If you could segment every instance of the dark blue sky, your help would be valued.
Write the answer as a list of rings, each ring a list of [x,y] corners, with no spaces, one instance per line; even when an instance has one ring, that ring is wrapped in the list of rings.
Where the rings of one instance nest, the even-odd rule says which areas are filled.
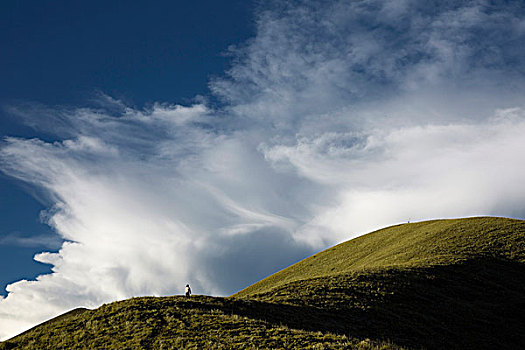
[[[29,102],[47,105],[88,105],[96,94],[102,92],[139,108],[154,101],[188,104],[198,94],[208,94],[207,85],[210,77],[219,76],[229,67],[229,58],[224,55],[229,45],[241,43],[253,35],[253,2],[244,0],[216,1],[87,1],[69,0],[48,2],[19,0],[0,1],[0,132],[1,136],[46,137],[39,132],[23,125],[5,111],[7,106]],[[50,269],[45,265],[32,261],[32,255],[37,252],[52,249],[54,245],[28,241],[29,237],[52,237],[52,230],[39,222],[39,212],[45,208],[19,182],[0,175],[0,293],[5,295],[5,285],[23,278],[31,278]]]

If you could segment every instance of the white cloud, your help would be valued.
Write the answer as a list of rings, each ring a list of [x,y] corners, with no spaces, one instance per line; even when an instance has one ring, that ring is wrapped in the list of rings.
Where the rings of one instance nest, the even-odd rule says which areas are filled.
[[[519,160],[525,152],[525,142],[522,136],[525,131],[525,112],[520,109],[497,111],[496,118],[482,123],[416,126],[389,130],[374,130],[368,135],[353,143],[354,137],[347,143],[339,141],[347,135],[324,134],[319,138],[311,140],[299,139],[296,146],[279,146],[266,150],[267,158],[274,163],[290,162],[299,175],[337,188],[336,204],[319,211],[315,218],[305,226],[309,235],[300,237],[315,241],[319,239],[319,231],[342,240],[387,225],[406,221],[411,218],[418,220],[434,218],[485,215],[495,215],[523,217],[525,210],[525,187],[520,186],[520,179],[525,173],[525,166]],[[314,224],[315,230],[307,227]]]
[[[203,104],[184,106],[157,103],[147,110],[137,110],[104,95],[96,108],[49,108],[32,104],[13,107],[9,110],[36,128],[54,134],[56,142],[7,138],[0,151],[1,167],[6,173],[30,183],[47,195],[50,207],[46,214],[50,224],[65,241],[58,253],[39,253],[34,259],[53,265],[53,273],[8,285],[8,296],[0,300],[0,338],[4,338],[75,306],[94,307],[104,302],[139,295],[163,295],[181,292],[181,287],[190,282],[197,293],[229,294],[311,253],[374,228],[409,220],[472,215],[525,216],[525,189],[521,184],[525,169],[520,159],[525,150],[525,120],[523,92],[523,11],[518,2],[504,2],[493,5],[483,1],[452,3],[404,1],[279,2],[259,12],[257,36],[233,52],[234,64],[225,77],[211,82],[210,89],[227,103],[220,111]]]

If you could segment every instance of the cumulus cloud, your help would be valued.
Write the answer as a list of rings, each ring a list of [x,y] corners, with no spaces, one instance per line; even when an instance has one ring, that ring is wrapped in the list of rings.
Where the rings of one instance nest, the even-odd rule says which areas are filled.
[[[48,222],[66,242],[57,253],[42,253],[35,256],[35,260],[53,265],[53,274],[38,277],[36,281],[21,281],[7,286],[8,296],[1,301],[2,330],[6,335],[72,307],[83,305],[93,307],[105,302],[137,295],[163,295],[176,293],[187,282],[191,282],[194,290],[214,294],[228,294],[291,261],[296,260],[311,252],[312,248],[293,240],[291,235],[297,223],[294,217],[299,210],[287,200],[283,189],[287,181],[293,188],[292,179],[284,175],[273,178],[271,167],[264,162],[264,157],[240,137],[199,125],[206,122],[208,110],[200,105],[189,107],[157,105],[143,112],[127,110],[118,116],[104,115],[99,111],[56,111],[69,114],[70,129],[77,133],[76,137],[54,142],[6,138],[2,151],[2,163],[4,171],[36,186],[45,192],[52,204],[46,215]],[[267,251],[273,251],[274,257],[264,262]],[[33,308],[39,302],[45,303],[47,307]],[[242,258],[242,268],[233,268],[238,264]]]
[[[257,11],[257,35],[251,40],[232,49],[233,65],[223,77],[210,82],[210,89],[225,105],[219,109],[198,103],[188,106],[158,103],[146,109],[135,109],[102,94],[95,108],[53,108],[32,104],[12,106],[8,109],[36,128],[54,136],[53,140],[6,138],[0,152],[1,170],[32,185],[45,195],[50,205],[44,216],[64,241],[57,253],[41,252],[34,259],[52,265],[52,273],[7,286],[8,296],[0,300],[0,337],[5,338],[72,307],[95,307],[105,302],[140,295],[164,295],[176,293],[188,282],[196,292],[227,295],[315,251],[382,226],[410,220],[477,215],[525,216],[525,188],[520,185],[525,169],[520,159],[525,150],[525,110],[523,105],[524,41],[523,6],[521,2],[467,1],[457,3],[400,1],[279,1]]]

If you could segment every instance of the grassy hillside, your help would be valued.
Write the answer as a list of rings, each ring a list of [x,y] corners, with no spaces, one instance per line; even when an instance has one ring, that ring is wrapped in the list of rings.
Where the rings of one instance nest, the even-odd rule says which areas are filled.
[[[454,220],[440,220],[394,226],[346,242],[319,253],[269,277],[228,298],[218,298],[198,296],[189,300],[182,297],[137,298],[105,305],[96,310],[79,309],[45,323],[0,345],[0,349],[187,349],[351,349],[446,348],[475,349],[523,349],[525,338],[525,221],[500,218],[469,218]]]
[[[236,294],[239,298],[265,292],[277,287],[291,282],[319,277],[326,277],[358,272],[381,270],[387,268],[396,268],[400,269],[454,264],[481,256],[491,256],[516,261],[525,262],[525,222],[521,220],[487,217],[429,221],[398,225],[376,231],[338,245],[314,255],[251,286]]]
[[[373,339],[391,339],[395,344],[416,348],[441,349],[445,348],[508,349],[524,348],[525,339],[525,221],[483,217],[452,220],[437,220],[389,227],[341,244],[310,257],[253,285],[238,293],[234,297],[281,304],[288,304],[320,309],[329,312],[338,325],[337,333]]]
[[[135,298],[105,305],[95,310],[80,309],[52,320],[6,342],[0,344],[0,349],[188,349],[342,349],[346,348],[365,349],[379,349],[400,348],[392,344],[375,342],[370,340],[311,330],[301,324],[304,320],[297,316],[297,308],[289,306],[281,306],[269,303],[202,296],[195,296],[190,299],[180,296],[173,297],[149,297]]]

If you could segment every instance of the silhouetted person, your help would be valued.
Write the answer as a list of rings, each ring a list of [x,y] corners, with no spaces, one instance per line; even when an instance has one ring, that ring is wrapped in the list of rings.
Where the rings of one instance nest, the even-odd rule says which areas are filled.
[[[186,297],[190,297],[191,293],[191,289],[188,283],[185,288],[185,295]]]

